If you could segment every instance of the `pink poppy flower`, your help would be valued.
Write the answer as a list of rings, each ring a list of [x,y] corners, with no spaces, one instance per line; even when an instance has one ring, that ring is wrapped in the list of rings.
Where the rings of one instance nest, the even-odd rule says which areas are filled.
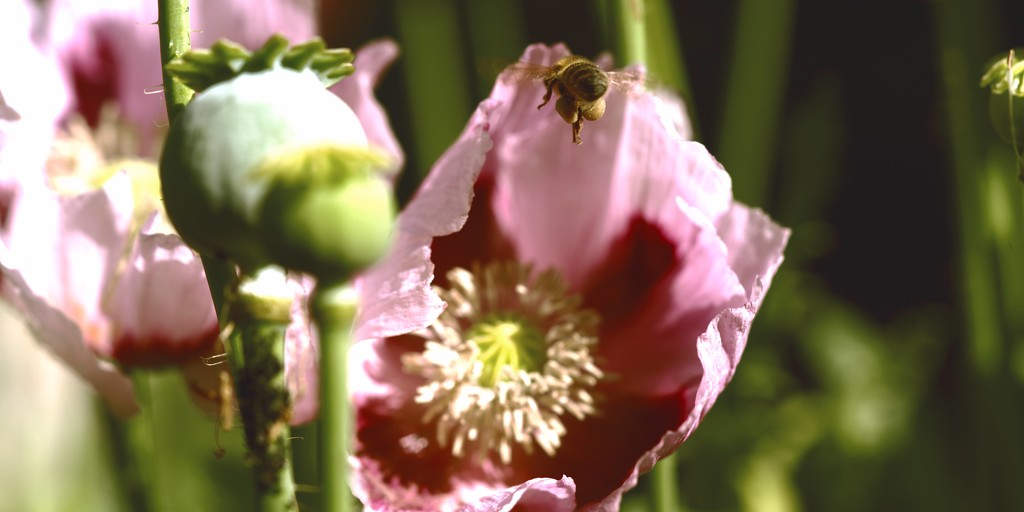
[[[21,314],[29,328],[41,342],[97,388],[116,413],[127,415],[137,411],[129,380],[108,361],[121,355],[121,363],[137,366],[167,365],[180,363],[216,341],[217,325],[201,265],[193,253],[178,241],[153,233],[148,226],[138,238],[133,236],[139,225],[133,220],[134,204],[131,180],[124,172],[114,175],[101,189],[65,198],[41,185],[26,187],[13,208],[9,232],[2,239],[0,265],[4,278],[1,296]]]
[[[736,370],[752,320],[780,263],[789,232],[760,212],[733,201],[729,176],[701,144],[685,140],[685,116],[678,107],[647,92],[609,92],[603,118],[584,124],[582,145],[572,145],[571,128],[549,107],[536,109],[545,91],[540,83],[522,83],[505,76],[477,110],[463,134],[441,158],[399,219],[395,250],[358,282],[365,297],[357,343],[351,351],[353,399],[357,409],[357,447],[352,488],[369,510],[617,510],[623,493],[636,485],[637,477],[673,451],[692,433]],[[527,49],[522,60],[547,66],[568,53],[566,48],[534,45]],[[430,294],[431,280],[440,297]]]

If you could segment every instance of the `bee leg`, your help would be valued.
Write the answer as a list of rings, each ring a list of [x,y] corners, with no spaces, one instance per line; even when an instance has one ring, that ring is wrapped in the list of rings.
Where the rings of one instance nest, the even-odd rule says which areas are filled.
[[[572,124],[573,130],[573,143],[578,145],[582,144],[581,135],[582,126],[583,122],[583,117],[581,116]]]
[[[557,78],[551,77],[549,76],[542,81],[546,87],[546,93],[543,97],[543,102],[536,108],[539,109],[546,105],[550,100],[556,86],[557,86],[558,82]],[[562,96],[562,91],[559,89],[559,95]]]
[[[543,97],[543,102],[537,106],[537,109],[541,109],[544,106],[549,102],[552,95],[553,90],[554,86],[554,82],[550,82],[552,83],[547,84],[547,88],[546,93]]]

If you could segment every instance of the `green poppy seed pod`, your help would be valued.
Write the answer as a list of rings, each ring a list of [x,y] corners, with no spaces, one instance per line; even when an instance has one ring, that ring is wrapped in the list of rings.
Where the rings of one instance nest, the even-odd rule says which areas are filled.
[[[232,259],[244,268],[259,268],[271,261],[259,231],[258,220],[269,182],[267,175],[253,172],[264,160],[305,147],[335,144],[357,147],[366,147],[366,135],[355,114],[344,102],[327,90],[312,72],[286,69],[273,69],[254,73],[245,73],[209,88],[196,96],[170,128],[160,163],[162,191],[168,216],[183,239],[198,251]]]
[[[289,269],[308,273],[323,281],[345,281],[380,258],[389,247],[396,213],[396,207],[390,184],[376,171],[388,162],[384,155],[368,148],[324,145],[317,147],[309,147],[265,160],[256,172],[272,181],[261,211],[260,227],[265,246],[275,263]]]

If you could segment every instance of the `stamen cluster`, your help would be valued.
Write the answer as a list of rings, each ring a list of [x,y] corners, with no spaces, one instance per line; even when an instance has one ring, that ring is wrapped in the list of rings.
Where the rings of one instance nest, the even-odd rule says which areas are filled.
[[[580,420],[596,413],[594,398],[588,390],[604,377],[591,352],[597,341],[598,316],[594,312],[580,308],[580,297],[567,295],[567,287],[556,270],[546,270],[531,278],[531,267],[512,262],[473,266],[472,272],[458,267],[447,273],[450,289],[435,289],[448,306],[434,324],[418,334],[427,339],[424,352],[407,355],[403,361],[408,372],[424,377],[428,381],[417,389],[416,402],[429,405],[423,421],[437,420],[437,441],[458,456],[467,454],[467,444],[475,444],[475,455],[481,457],[495,449],[504,463],[510,462],[514,443],[531,454],[534,442],[549,455],[554,455],[566,430],[561,418],[567,413]]]

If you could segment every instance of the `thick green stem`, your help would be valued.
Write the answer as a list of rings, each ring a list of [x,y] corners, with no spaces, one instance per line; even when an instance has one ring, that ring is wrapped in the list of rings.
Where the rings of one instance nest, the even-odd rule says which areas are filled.
[[[285,332],[290,321],[290,298],[287,286],[274,288],[268,295],[266,288],[258,286],[249,287],[244,281],[230,307],[232,327],[227,342],[227,352],[250,459],[254,469],[257,498],[261,512],[297,511],[298,507],[295,499],[290,450],[290,399],[284,376]],[[277,281],[283,285],[283,273]]]
[[[190,50],[191,46],[190,33],[189,0],[158,0],[158,20],[162,66]],[[178,114],[192,98],[193,91],[180,82],[174,80],[167,70],[162,69],[165,101],[169,120],[173,121]]]
[[[645,64],[647,60],[647,42],[644,0],[610,0],[608,13],[609,31],[612,36],[612,47],[616,62],[616,67],[621,67],[633,64]]]
[[[330,512],[348,512],[354,510],[355,505],[348,489],[349,447],[352,435],[352,415],[347,384],[347,354],[351,341],[351,333],[357,305],[356,294],[346,283],[328,283],[320,282],[311,297],[311,314],[316,324],[320,338],[320,444],[321,485],[323,489],[323,510]]]

